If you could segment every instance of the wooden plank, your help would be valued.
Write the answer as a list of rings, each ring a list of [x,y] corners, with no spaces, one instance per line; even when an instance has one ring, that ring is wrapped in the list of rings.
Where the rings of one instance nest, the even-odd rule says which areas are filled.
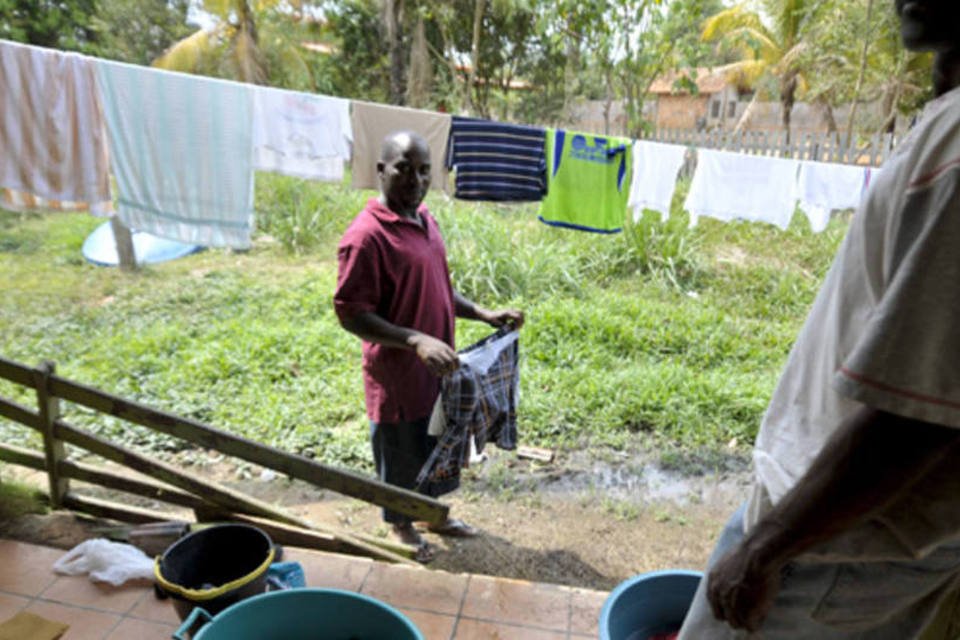
[[[23,386],[34,387],[34,377],[35,369],[4,358],[0,357],[0,377]]]
[[[97,517],[132,523],[139,523],[162,522],[175,519],[173,515],[157,511],[130,506],[86,496],[79,496],[73,493],[68,493],[63,498],[63,506],[69,509],[89,514]]]
[[[210,505],[207,501],[197,496],[154,481],[131,478],[103,469],[88,465],[67,460],[61,463],[60,467],[62,475],[77,480],[163,502],[191,509],[199,508]]]
[[[50,391],[50,379],[55,371],[55,364],[50,361],[44,361],[34,373],[35,388],[37,396],[38,410],[43,438],[51,505],[55,510],[63,507],[63,498],[69,490],[69,483],[68,479],[60,475],[59,463],[67,458],[64,443],[57,437],[55,425],[60,416],[60,400]]]
[[[0,416],[42,432],[43,427],[40,415],[36,412],[6,398],[0,397]]]
[[[329,543],[337,546],[331,550],[398,563],[412,565],[417,564],[409,558],[417,551],[413,548],[404,546],[403,555],[384,547],[397,548],[396,544],[383,545],[383,541],[379,541],[375,544],[361,540],[349,533],[314,526],[306,527],[296,527],[273,522],[243,514],[231,513],[213,509],[195,511],[198,522],[231,521],[247,523],[261,528],[277,542],[297,546],[295,542],[280,542],[284,540],[316,541],[322,544],[322,539],[314,536],[318,536],[335,541]]]
[[[225,432],[196,421],[151,408],[137,402],[124,400],[92,388],[54,376],[50,381],[54,393],[64,399],[188,441],[203,447],[243,459],[315,485],[405,514],[415,519],[437,524],[444,522],[448,518],[449,507],[437,500],[366,477],[354,472],[332,468],[302,456],[296,455]]]
[[[46,471],[46,461],[45,456],[29,449],[18,447],[14,445],[0,444],[0,460],[41,471]]]
[[[124,270],[131,271],[138,269],[131,232],[119,219],[117,215],[110,218],[111,228],[114,238],[120,268]]]
[[[310,526],[307,522],[270,505],[213,482],[203,481],[172,466],[160,461],[153,460],[94,435],[88,434],[61,421],[56,421],[56,436],[64,441],[90,451],[119,464],[123,465],[194,494],[203,496],[208,501],[228,510],[259,515],[272,519],[300,526]]]

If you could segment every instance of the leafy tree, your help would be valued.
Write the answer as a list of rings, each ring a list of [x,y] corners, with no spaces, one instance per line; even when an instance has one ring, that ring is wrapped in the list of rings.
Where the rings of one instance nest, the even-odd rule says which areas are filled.
[[[97,34],[96,54],[103,57],[141,65],[148,65],[174,43],[190,34],[193,29],[187,23],[189,0],[110,0],[100,3],[92,24]]]
[[[764,20],[759,13],[748,8],[746,4],[740,4],[722,11],[708,19],[704,26],[703,37],[705,41],[720,41],[739,50],[742,56],[741,60],[725,66],[724,71],[741,78],[751,85],[765,76],[773,76],[778,80],[783,126],[789,138],[792,108],[798,96],[807,86],[807,68],[801,63],[810,58],[804,57],[808,44],[805,37],[818,9],[823,5],[822,0],[760,0],[768,21]],[[738,127],[742,126],[753,110],[749,107]]]
[[[90,52],[95,47],[96,31],[93,26],[93,17],[97,11],[97,0],[0,0],[0,38],[57,49]]]

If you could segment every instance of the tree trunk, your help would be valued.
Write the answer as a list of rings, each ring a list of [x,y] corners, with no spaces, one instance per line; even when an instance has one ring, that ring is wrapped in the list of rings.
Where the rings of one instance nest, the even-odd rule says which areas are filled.
[[[417,22],[411,48],[409,68],[409,75],[407,85],[407,104],[415,108],[421,108],[425,107],[429,99],[432,82],[432,67],[427,46],[424,21],[421,16]]]
[[[797,80],[797,73],[794,71],[788,71],[782,80],[781,87],[782,121],[786,136],[786,143],[789,144],[791,140],[791,125],[792,109],[795,103],[795,99],[798,81]]]
[[[838,127],[834,115],[833,108],[825,98],[822,96],[817,99],[816,104],[820,108],[822,119],[828,130],[828,134],[836,134],[838,131]]]
[[[751,100],[738,121],[734,129],[734,133],[739,133],[743,131],[752,119],[757,107],[759,95],[759,92],[755,91]]]
[[[861,53],[860,66],[857,80],[854,91],[846,134],[846,140],[848,145],[852,139],[855,118],[865,76],[867,65],[867,59],[870,43],[870,38],[872,33],[871,20],[875,3],[875,0],[868,0],[866,33],[864,35],[863,45]]]
[[[385,0],[383,18],[389,50],[390,64],[390,85],[389,97],[391,104],[402,105],[405,99],[405,89],[404,85],[405,73],[405,64],[403,52],[403,38],[401,30],[401,25],[404,0]]]
[[[466,107],[472,114],[475,110],[473,96],[473,92],[476,79],[476,75],[480,61],[480,53],[479,51],[483,17],[486,5],[486,0],[475,0],[473,25],[471,45],[471,65],[468,72],[467,81],[465,89],[465,103]]]

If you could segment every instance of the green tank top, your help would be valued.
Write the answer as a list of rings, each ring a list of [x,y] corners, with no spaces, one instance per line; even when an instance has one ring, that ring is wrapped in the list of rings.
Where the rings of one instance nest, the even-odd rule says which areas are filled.
[[[546,224],[602,233],[613,233],[621,231],[626,214],[631,172],[630,140],[625,138],[585,134],[557,129],[547,129],[546,151],[548,168],[548,192],[540,206],[539,219]]]

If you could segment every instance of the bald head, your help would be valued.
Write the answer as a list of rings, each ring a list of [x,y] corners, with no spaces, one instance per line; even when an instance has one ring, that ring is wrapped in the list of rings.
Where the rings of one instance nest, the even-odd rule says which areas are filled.
[[[401,215],[415,217],[417,208],[425,196],[430,185],[431,162],[429,146],[423,136],[411,131],[397,131],[389,134],[385,137],[381,146],[380,160],[377,164],[381,187],[382,199],[392,210]]]

